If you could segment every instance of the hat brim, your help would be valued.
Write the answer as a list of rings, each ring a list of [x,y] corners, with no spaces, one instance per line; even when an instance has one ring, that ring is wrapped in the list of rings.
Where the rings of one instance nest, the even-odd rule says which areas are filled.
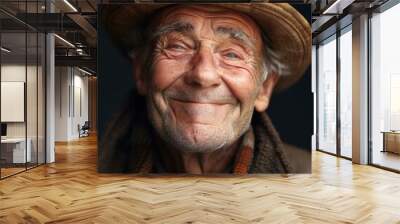
[[[281,91],[286,89],[291,86],[301,78],[311,62],[311,27],[308,21],[294,8],[290,4],[284,3],[237,3],[233,4],[221,3],[213,3],[213,4],[245,14],[251,17],[260,27],[263,32],[268,36],[272,48],[279,54],[281,62],[286,66],[286,71],[284,75],[280,74],[280,78],[274,90],[275,91]],[[103,17],[102,17],[106,30],[119,47],[126,49],[133,47],[133,44],[128,32],[140,24],[155,12],[160,9],[174,4],[166,3],[139,3],[135,4],[109,5],[111,7],[102,8]]]

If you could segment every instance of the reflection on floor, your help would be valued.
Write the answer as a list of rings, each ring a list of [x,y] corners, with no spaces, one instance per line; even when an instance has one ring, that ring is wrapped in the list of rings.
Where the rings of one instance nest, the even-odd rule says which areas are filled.
[[[35,163],[27,163],[25,168],[25,164],[1,164],[2,168],[1,166],[0,174],[1,172],[1,178],[5,178],[5,177],[18,173],[26,170],[26,166],[28,170],[29,169],[33,167],[35,167],[38,165]]]
[[[376,150],[378,151],[374,151],[373,158],[373,164],[375,164],[393,169],[399,170],[400,172],[400,155],[395,153],[387,152],[383,152]]]
[[[19,168],[20,167],[16,168],[1,168],[1,177],[3,178],[16,173],[20,172],[25,170],[25,166],[24,168]]]

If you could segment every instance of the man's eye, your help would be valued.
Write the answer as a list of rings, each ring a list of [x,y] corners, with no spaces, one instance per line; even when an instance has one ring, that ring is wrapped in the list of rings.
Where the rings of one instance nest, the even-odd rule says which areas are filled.
[[[185,48],[185,47],[181,45],[177,44],[171,44],[167,46],[167,49],[184,50]]]
[[[231,52],[229,52],[224,55],[224,56],[229,59],[240,59],[240,56],[238,54]]]

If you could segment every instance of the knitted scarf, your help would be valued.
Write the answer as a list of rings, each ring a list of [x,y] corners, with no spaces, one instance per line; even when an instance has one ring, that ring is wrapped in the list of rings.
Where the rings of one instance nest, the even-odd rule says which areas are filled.
[[[99,136],[98,168],[99,172],[116,172],[139,173],[151,173],[155,170],[154,165],[153,153],[154,145],[152,141],[154,138],[154,132],[147,117],[146,104],[145,99],[137,94],[133,93],[130,99],[126,102],[125,106],[111,121],[107,127],[104,135]],[[290,173],[292,169],[286,156],[283,144],[269,117],[266,113],[262,113],[254,112],[251,124],[251,128],[245,134],[238,152],[235,159],[232,171],[233,174],[262,173]]]

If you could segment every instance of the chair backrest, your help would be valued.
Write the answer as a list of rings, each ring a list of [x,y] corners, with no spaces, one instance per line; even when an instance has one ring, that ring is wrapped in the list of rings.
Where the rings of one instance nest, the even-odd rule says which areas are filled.
[[[84,126],[83,124],[82,129],[84,127],[85,128],[89,128],[90,127],[89,123],[90,125],[89,121],[85,121]]]

